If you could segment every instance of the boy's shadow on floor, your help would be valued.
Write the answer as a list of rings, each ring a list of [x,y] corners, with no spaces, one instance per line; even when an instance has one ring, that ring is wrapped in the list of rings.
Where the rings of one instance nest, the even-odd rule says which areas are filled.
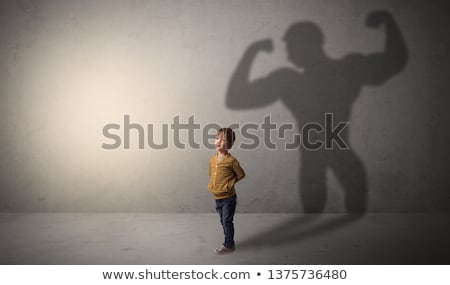
[[[297,215],[294,217],[289,218],[281,223],[264,231],[247,238],[238,244],[239,249],[250,249],[270,246],[274,247],[298,242],[308,238],[333,232],[361,219],[363,215],[357,214],[347,214],[327,215],[326,219],[322,215],[310,214],[305,215]]]

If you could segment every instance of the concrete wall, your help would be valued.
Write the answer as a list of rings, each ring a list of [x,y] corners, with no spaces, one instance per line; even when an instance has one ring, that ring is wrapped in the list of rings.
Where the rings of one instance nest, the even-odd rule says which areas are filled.
[[[351,157],[336,151],[271,150],[263,146],[251,151],[235,148],[232,152],[240,161],[248,176],[237,185],[240,212],[301,212],[306,207],[322,203],[326,212],[342,212],[347,210],[346,199],[358,204],[358,192],[368,191],[368,212],[421,212],[450,210],[447,174],[449,159],[448,142],[449,68],[448,5],[445,1],[137,1],[2,1],[0,6],[0,212],[53,211],[72,211],[211,212],[215,208],[207,188],[207,159],[215,152],[204,147],[179,149],[174,144],[174,135],[169,125],[169,147],[159,151],[146,145],[139,150],[138,130],[131,130],[130,149],[123,148],[124,117],[128,114],[131,123],[155,125],[155,142],[161,142],[162,124],[171,124],[176,116],[185,124],[191,116],[203,128],[206,124],[261,123],[269,113],[274,124],[295,123],[299,129],[311,118],[321,119],[327,108],[349,121],[347,131]],[[275,76],[272,72],[285,67],[299,75],[298,97],[288,97],[282,87],[290,84],[288,77],[265,83],[264,96],[273,96],[268,104],[243,98],[226,105],[227,89],[230,84],[235,95],[246,96],[231,79],[246,49],[261,39],[272,39],[274,47],[272,53],[260,52],[251,63],[250,81]],[[324,37],[323,49],[328,64],[334,68],[313,73],[296,69],[288,58],[283,38],[288,28],[298,21],[306,21],[315,26]],[[398,44],[392,48],[406,63],[395,67],[378,82],[369,82],[384,71],[377,65],[363,68],[355,61],[342,65],[347,57],[366,58],[384,51],[387,34],[383,27],[372,28],[365,25],[368,14],[380,9],[388,12],[398,26],[407,48],[403,55]],[[102,148],[102,144],[114,142],[103,135],[103,128],[110,123],[120,124],[120,131],[110,131],[121,137],[121,148],[110,150]],[[195,129],[195,139],[201,143],[202,133]],[[306,191],[312,191],[310,202],[305,203]],[[181,140],[187,143],[188,132],[182,131]],[[307,43],[299,42],[300,49],[310,47]],[[367,82],[358,81],[361,74],[365,74]],[[263,131],[254,132],[263,140]],[[239,135],[236,142],[246,141]],[[402,61],[394,56],[392,62]],[[283,140],[274,140],[279,146]]]

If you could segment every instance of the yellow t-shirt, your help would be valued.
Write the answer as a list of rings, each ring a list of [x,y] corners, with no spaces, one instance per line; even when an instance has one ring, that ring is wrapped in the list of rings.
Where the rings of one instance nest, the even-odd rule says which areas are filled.
[[[222,199],[230,197],[236,194],[235,183],[245,177],[245,172],[241,167],[237,159],[228,153],[219,161],[217,154],[212,156],[209,161],[209,175],[210,179],[208,185],[208,189],[213,195],[215,199]]]

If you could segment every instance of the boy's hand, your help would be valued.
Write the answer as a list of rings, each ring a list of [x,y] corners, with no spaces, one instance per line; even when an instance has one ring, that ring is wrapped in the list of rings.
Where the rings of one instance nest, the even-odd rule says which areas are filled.
[[[392,18],[390,13],[388,11],[382,10],[377,10],[379,11],[374,11],[369,14],[366,20],[366,25],[369,27],[373,28],[377,28],[381,26],[383,24],[387,22]]]
[[[253,43],[249,48],[255,51],[261,51],[265,52],[270,53],[272,52],[274,47],[273,42],[271,39],[265,39]]]

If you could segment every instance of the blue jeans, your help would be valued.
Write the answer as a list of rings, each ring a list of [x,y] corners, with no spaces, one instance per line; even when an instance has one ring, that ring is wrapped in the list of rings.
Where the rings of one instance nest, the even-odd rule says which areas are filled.
[[[225,237],[223,245],[226,247],[234,247],[235,243],[234,242],[234,227],[233,220],[237,202],[237,198],[235,194],[234,196],[227,198],[223,199],[215,200],[216,206],[216,210],[219,214]]]

